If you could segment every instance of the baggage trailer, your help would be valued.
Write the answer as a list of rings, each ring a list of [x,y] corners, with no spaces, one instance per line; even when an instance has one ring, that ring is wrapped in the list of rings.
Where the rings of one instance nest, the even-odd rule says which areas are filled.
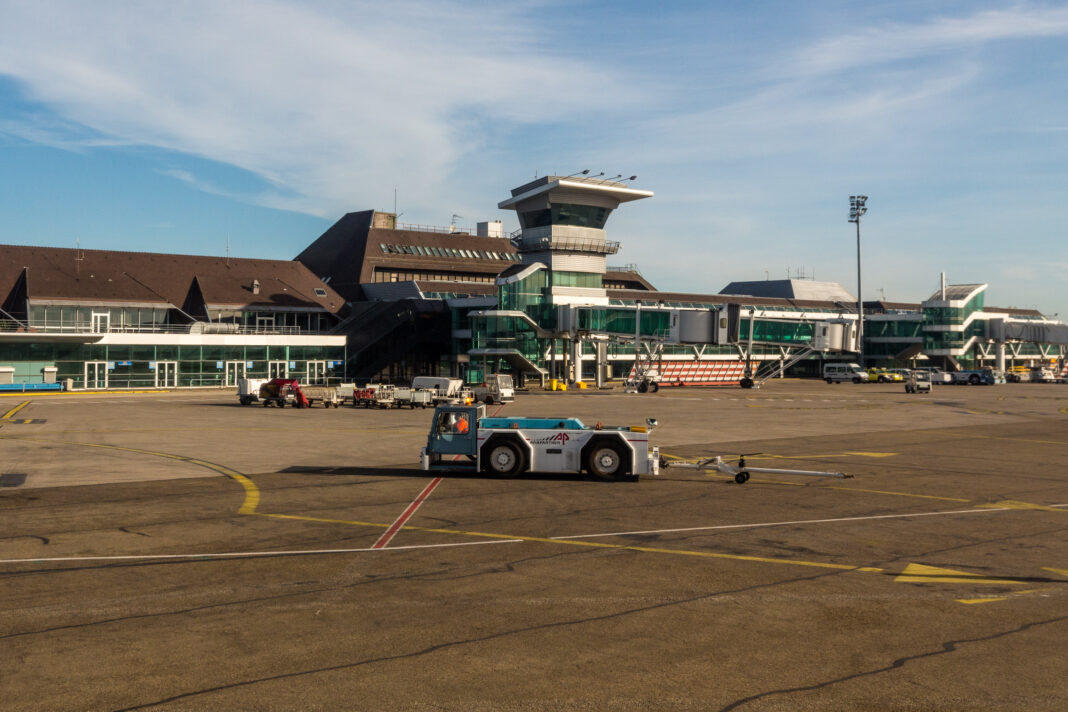
[[[326,408],[332,407],[337,408],[342,400],[339,394],[339,387],[335,386],[306,386],[299,387],[308,402],[309,407],[313,405],[317,402],[321,402]]]
[[[237,393],[240,405],[246,406],[259,401],[259,394],[262,385],[267,382],[267,379],[262,379],[240,378],[237,383],[238,389]]]
[[[484,405],[444,405],[436,407],[426,446],[421,451],[421,465],[424,470],[468,470],[500,476],[517,475],[527,472],[550,473],[587,473],[596,479],[611,480],[659,473],[659,449],[649,449],[649,432],[656,427],[656,420],[648,419],[645,426],[588,426],[575,418],[487,417]]]
[[[419,389],[407,387],[396,387],[394,390],[394,405],[399,408],[404,407],[408,407],[412,409],[419,407],[424,409],[434,404],[433,397],[433,393],[427,389]]]

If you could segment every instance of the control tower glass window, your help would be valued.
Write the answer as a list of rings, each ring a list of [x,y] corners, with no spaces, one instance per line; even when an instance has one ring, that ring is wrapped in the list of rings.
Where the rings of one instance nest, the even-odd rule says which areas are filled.
[[[528,228],[543,227],[553,225],[568,225],[603,229],[611,209],[592,206],[569,204],[553,204],[549,209],[530,211],[521,214],[523,227]]]

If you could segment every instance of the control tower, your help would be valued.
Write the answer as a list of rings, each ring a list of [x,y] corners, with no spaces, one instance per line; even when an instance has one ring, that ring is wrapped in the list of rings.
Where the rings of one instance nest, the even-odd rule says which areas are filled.
[[[519,252],[523,266],[547,269],[552,304],[607,304],[607,299],[603,285],[607,255],[618,253],[619,242],[606,240],[605,224],[611,212],[622,203],[650,197],[654,192],[634,189],[621,182],[581,176],[545,176],[513,189],[510,198],[497,204],[500,209],[512,209],[517,212],[521,230],[510,239]]]

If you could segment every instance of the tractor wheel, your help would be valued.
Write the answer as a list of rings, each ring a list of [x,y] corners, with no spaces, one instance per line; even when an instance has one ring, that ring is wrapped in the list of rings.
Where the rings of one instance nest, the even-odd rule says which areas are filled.
[[[522,469],[522,456],[516,445],[510,442],[504,441],[495,444],[488,448],[488,455],[483,462],[483,469],[487,472],[499,476],[516,474]]]
[[[643,381],[638,384],[637,389],[639,393],[646,393],[649,389],[649,384],[645,381]]]
[[[650,392],[654,393],[658,392],[659,388],[659,383],[655,382],[652,382],[649,387],[650,391]]]
[[[624,458],[617,444],[608,442],[594,444],[588,453],[586,466],[588,473],[600,480],[608,480],[615,479],[624,473]]]
[[[968,379],[969,385],[978,385],[980,382],[980,377],[976,374],[971,374]]]

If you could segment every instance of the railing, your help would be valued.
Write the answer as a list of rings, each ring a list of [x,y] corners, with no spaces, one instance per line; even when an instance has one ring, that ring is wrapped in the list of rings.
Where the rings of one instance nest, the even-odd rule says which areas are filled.
[[[546,237],[534,239],[511,238],[512,244],[519,249],[532,250],[542,249],[547,250],[568,250],[601,254],[614,254],[619,251],[621,242],[617,241],[600,240],[588,238]]]
[[[420,232],[426,232],[446,234],[451,234],[470,235],[470,230],[459,228],[455,226],[450,226],[446,227],[417,224],[403,223],[397,223],[396,230],[402,230]]]

